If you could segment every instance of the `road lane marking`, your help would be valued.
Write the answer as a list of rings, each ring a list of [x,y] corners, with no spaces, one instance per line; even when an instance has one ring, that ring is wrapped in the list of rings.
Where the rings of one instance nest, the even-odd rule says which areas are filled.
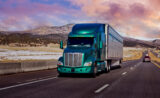
[[[0,88],[0,91],[9,89],[18,87],[27,85],[36,83],[45,81],[55,79],[58,77],[52,77],[50,78],[39,80],[34,81],[20,84],[15,85],[6,87]]]
[[[106,84],[104,85],[95,91],[95,93],[99,93],[100,92],[109,86],[109,84]]]
[[[94,93],[99,93],[103,90],[108,87],[109,87],[108,89],[109,90],[111,90],[113,87],[114,86],[118,84],[123,78],[122,76],[121,78],[114,82],[112,84],[110,87],[109,86],[109,84],[106,84],[101,87],[102,88],[97,89]],[[133,66],[137,67],[141,64],[143,63],[141,62],[139,62],[135,65]],[[127,73],[128,72],[123,72],[122,75],[126,75]],[[131,67],[129,68],[133,70],[134,68],[135,67]]]
[[[29,80],[24,81],[26,82],[36,81],[38,79],[31,79]]]
[[[133,70],[133,67],[130,67],[130,70]]]
[[[45,79],[54,77],[58,77],[58,75],[56,76],[50,76],[39,78],[32,79],[23,81],[24,82],[20,81],[22,82],[17,82],[18,84],[23,83],[35,81]]]
[[[46,79],[47,78],[58,77],[58,75],[54,76],[48,76],[40,78],[37,79],[39,80]]]
[[[94,93],[99,93],[103,90],[108,87],[110,88],[106,89],[109,90],[111,90],[115,85],[119,85],[118,84],[124,77],[123,76],[121,77],[116,81],[112,83],[110,87],[109,87],[109,84],[106,84],[101,87],[102,88],[97,89]],[[138,62],[136,65],[132,65],[136,67],[138,67],[141,63],[142,65],[142,62]],[[126,75],[127,73],[128,72],[123,72],[122,75]],[[134,67],[131,67],[131,69],[134,69]]]
[[[135,66],[134,64],[135,67],[139,66],[142,62],[137,63]]]
[[[22,82],[17,82],[19,85],[21,83],[34,81],[39,80],[37,79],[29,79],[31,80],[22,81],[24,82],[20,81]]]
[[[128,74],[127,73],[127,72],[123,72],[122,75]]]
[[[152,61],[151,62],[159,68],[160,68],[160,65]]]

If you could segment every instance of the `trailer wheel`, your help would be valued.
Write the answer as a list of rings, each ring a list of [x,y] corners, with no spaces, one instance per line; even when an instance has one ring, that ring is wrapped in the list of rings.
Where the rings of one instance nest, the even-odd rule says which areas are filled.
[[[94,67],[94,70],[92,74],[90,75],[94,78],[95,78],[97,74],[97,67]]]
[[[110,60],[106,63],[108,63],[108,72],[110,72],[111,68],[111,60]]]
[[[111,69],[111,65],[108,65],[108,71],[109,73]]]
[[[108,72],[108,68],[105,68],[104,73],[107,73]]]
[[[95,62],[94,66],[95,66],[93,70],[93,73],[90,75],[94,78],[95,78],[97,74],[97,63]]]
[[[119,68],[121,68],[122,60],[120,60],[119,63]]]
[[[119,61],[121,65],[122,62],[122,59]]]
[[[105,62],[105,67],[104,72],[107,73],[108,73],[109,68],[108,67],[106,60]]]

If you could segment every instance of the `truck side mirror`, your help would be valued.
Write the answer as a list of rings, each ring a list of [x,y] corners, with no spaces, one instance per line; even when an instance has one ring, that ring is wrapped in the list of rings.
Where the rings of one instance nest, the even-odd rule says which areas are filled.
[[[100,41],[100,49],[104,48],[103,47],[103,43],[104,42]]]
[[[61,39],[60,44],[60,49],[63,49],[63,41]]]

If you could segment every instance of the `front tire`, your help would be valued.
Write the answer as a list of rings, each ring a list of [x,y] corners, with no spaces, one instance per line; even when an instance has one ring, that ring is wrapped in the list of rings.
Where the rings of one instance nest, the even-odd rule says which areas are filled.
[[[64,74],[63,73],[59,73],[58,77],[64,77]]]

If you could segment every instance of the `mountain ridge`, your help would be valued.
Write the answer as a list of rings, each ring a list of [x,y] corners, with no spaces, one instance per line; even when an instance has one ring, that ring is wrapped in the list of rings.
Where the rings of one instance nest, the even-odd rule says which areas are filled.
[[[71,32],[71,30],[74,24],[66,24],[68,25],[58,26],[44,26],[29,30],[21,31],[0,31],[0,44],[3,45],[9,45],[13,43],[22,44],[28,44],[30,45],[31,43],[36,45],[37,44],[46,45],[50,43],[59,43],[61,39],[62,40],[66,43],[67,37],[69,32]],[[129,47],[144,47],[151,48],[160,47],[160,39],[156,39],[152,41],[148,41],[136,39],[135,38],[123,37],[124,41],[124,46]]]

